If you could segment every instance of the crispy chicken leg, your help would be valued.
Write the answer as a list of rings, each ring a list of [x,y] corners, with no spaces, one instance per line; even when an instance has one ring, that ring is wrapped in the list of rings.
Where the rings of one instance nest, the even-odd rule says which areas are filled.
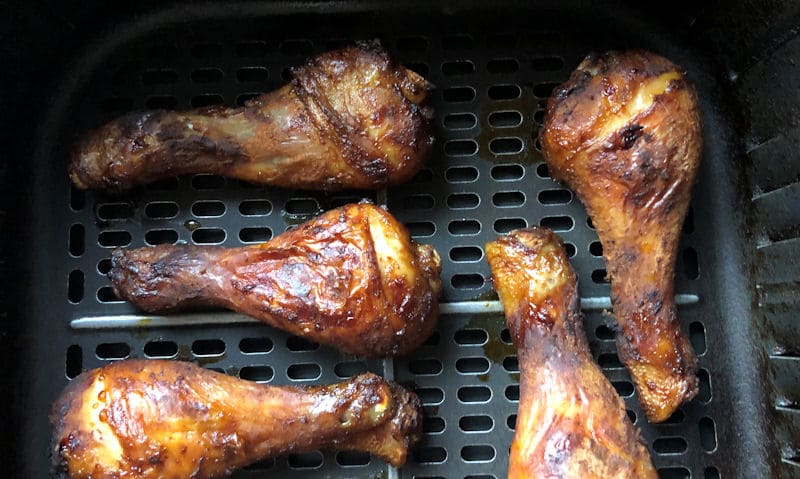
[[[486,245],[486,254],[492,270],[495,286],[505,310],[509,330],[518,353],[520,368],[520,394],[518,418],[510,455],[509,478],[657,478],[656,473],[646,449],[640,441],[638,432],[630,422],[623,404],[613,387],[593,360],[588,347],[579,310],[576,275],[568,261],[561,242],[551,231],[539,227],[514,231]]]
[[[115,120],[88,135],[75,149],[69,170],[73,184],[82,189],[121,190],[167,177],[191,173],[212,173],[260,184],[309,189],[336,190],[347,188],[376,189],[406,181],[416,173],[431,150],[430,122],[433,111],[425,105],[430,84],[417,74],[393,62],[376,41],[322,54],[303,65],[292,69],[293,82],[277,90],[260,96],[235,109],[214,107],[182,112],[153,111],[132,113]]]
[[[189,363],[155,360],[128,360],[83,373],[71,382],[54,405],[51,420],[54,426],[52,449],[53,468],[58,477],[76,479],[217,478],[228,474],[233,470],[268,457],[323,448],[367,451],[397,467],[405,463],[408,450],[417,440],[421,432],[420,402],[414,394],[371,373],[361,375],[331,386],[303,387],[266,386],[207,370]]]
[[[438,317],[438,296],[441,289],[439,256],[432,247],[414,242],[404,227],[383,208],[360,202],[332,210],[261,245],[236,248],[167,245],[129,250],[118,249],[113,252],[109,276],[118,295],[149,313],[166,313],[205,307],[225,307],[253,317],[280,329],[360,356],[375,357],[408,353],[422,343],[434,330]]]
[[[585,58],[566,83],[555,91],[548,104],[540,137],[544,154],[553,177],[566,182],[585,205],[602,243],[611,285],[611,296],[615,317],[621,328],[617,338],[619,356],[632,375],[640,400],[649,420],[656,423],[666,420],[682,402],[691,400],[697,393],[696,358],[687,337],[681,330],[674,301],[674,272],[680,231],[686,214],[702,148],[700,117],[695,93],[677,66],[663,58],[647,52],[614,52]]]

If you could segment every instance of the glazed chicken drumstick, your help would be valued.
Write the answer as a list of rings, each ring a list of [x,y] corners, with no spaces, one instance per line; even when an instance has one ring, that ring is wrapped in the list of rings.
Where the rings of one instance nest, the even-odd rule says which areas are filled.
[[[393,62],[379,44],[362,42],[353,47],[324,53],[291,70],[294,79],[282,88],[250,100],[241,108],[212,107],[183,112],[153,111],[132,113],[112,121],[85,137],[76,148],[68,171],[76,187],[83,189],[121,190],[168,177],[191,173],[211,173],[265,185],[321,190],[338,190],[346,188],[376,189],[406,181],[416,173],[431,149],[430,121],[433,111],[426,104],[430,84],[417,74]]]
[[[438,319],[438,296],[441,289],[439,256],[432,247],[415,243],[404,227],[384,209],[368,203],[358,203],[335,209],[259,245],[235,248],[180,245],[165,245],[128,250],[114,250],[109,274],[116,294],[149,313],[166,313],[206,307],[224,307],[253,317],[282,330],[359,356],[376,357],[408,353],[422,343],[433,331]]]
[[[405,463],[408,451],[421,434],[420,401],[414,394],[371,373],[364,374],[330,386],[304,387],[267,386],[207,370],[188,363],[159,360],[127,360],[83,373],[71,382],[54,405],[51,418],[54,428],[51,454],[56,477],[67,479],[145,479],[177,478],[210,479],[228,475],[233,470],[268,457],[325,448],[368,451],[398,468]]]
[[[514,231],[486,245],[486,254],[493,274],[494,284],[504,308],[509,330],[518,354],[520,370],[520,392],[518,416],[511,450],[508,478],[656,478],[657,474],[646,449],[640,441],[638,432],[630,422],[622,402],[612,385],[592,359],[583,328],[575,273],[568,261],[561,242],[551,231],[539,227]]]
[[[586,58],[566,83],[556,89],[548,104],[540,137],[544,155],[553,178],[564,181],[577,195],[586,207],[601,240],[611,285],[611,296],[615,319],[620,327],[617,339],[619,357],[630,371],[643,407],[650,422],[665,421],[680,404],[693,398],[698,390],[696,357],[677,319],[673,283],[679,236],[688,207],[702,147],[700,115],[694,90],[676,65],[652,52],[614,52]]]

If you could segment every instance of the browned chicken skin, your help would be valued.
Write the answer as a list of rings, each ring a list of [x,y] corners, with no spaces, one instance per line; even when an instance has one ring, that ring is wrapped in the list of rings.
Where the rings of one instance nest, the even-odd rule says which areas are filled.
[[[82,189],[121,190],[167,177],[191,173],[217,174],[259,184],[308,189],[335,190],[347,188],[375,189],[404,182],[415,174],[431,150],[430,122],[433,112],[426,104],[430,84],[417,74],[393,62],[376,42],[324,53],[293,69],[291,84],[248,101],[243,108],[214,107],[182,112],[154,111],[132,113],[112,121],[84,138],[73,155],[69,170],[73,184]]]
[[[224,307],[251,316],[280,329],[360,356],[375,357],[408,353],[422,343],[433,331],[438,319],[438,299],[441,289],[439,256],[432,247],[415,243],[404,227],[383,208],[360,202],[332,210],[261,245],[236,248],[167,245],[129,250],[114,250],[109,276],[118,295],[149,313],[166,313],[211,306]]]
[[[268,457],[323,448],[367,451],[398,467],[404,464],[410,447],[417,441],[421,432],[420,401],[415,395],[369,372],[331,386],[301,387],[266,386],[207,370],[189,363],[157,360],[127,360],[83,373],[71,382],[54,405],[51,420],[54,426],[52,450],[53,468],[58,477],[76,479],[200,479],[221,477],[235,469]]]
[[[694,90],[676,65],[652,52],[614,52],[586,58],[566,83],[555,91],[548,104],[540,137],[544,154],[553,177],[568,184],[585,205],[602,243],[611,285],[611,296],[615,317],[621,328],[617,341],[619,356],[632,375],[640,400],[649,420],[656,423],[666,420],[682,402],[691,400],[697,393],[697,360],[686,335],[681,330],[674,301],[674,272],[680,231],[686,214],[702,148],[700,115]]]
[[[486,253],[494,279],[494,284],[504,308],[510,333],[518,353],[520,368],[520,395],[518,416],[510,456],[508,478],[656,478],[657,474],[646,449],[640,441],[638,432],[630,422],[622,402],[611,384],[591,357],[581,319],[576,275],[569,263],[560,239],[547,229],[532,228],[514,231],[486,245]]]

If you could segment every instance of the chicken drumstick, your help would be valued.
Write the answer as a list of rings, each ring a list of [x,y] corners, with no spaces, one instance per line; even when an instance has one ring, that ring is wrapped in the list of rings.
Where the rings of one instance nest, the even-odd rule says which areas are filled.
[[[434,330],[438,317],[438,297],[441,289],[439,256],[431,246],[418,244],[411,239],[406,229],[384,209],[368,203],[358,203],[335,209],[259,245],[235,248],[180,245],[165,245],[128,250],[114,250],[109,275],[116,293],[149,313],[166,313],[205,307],[224,307],[253,317],[280,329],[360,356],[375,357],[408,353],[422,343]]]
[[[293,81],[277,90],[250,100],[241,108],[214,107],[182,112],[154,111],[132,113],[112,121],[83,138],[73,155],[69,171],[73,184],[82,189],[121,190],[167,177],[191,173],[208,173],[231,177],[259,184],[309,189],[336,190],[347,188],[376,189],[406,181],[416,173],[431,150],[430,122],[433,112],[426,104],[430,84],[417,74],[393,62],[377,43],[360,43],[355,46],[321,54],[304,65],[292,69]]]
[[[592,359],[586,339],[579,309],[576,276],[566,257],[561,241],[548,229],[532,228],[514,231],[486,245],[486,253],[520,363],[520,393],[518,417],[510,455],[509,479],[566,477],[573,478],[657,478],[656,473],[646,449],[640,441],[638,432],[630,422],[623,404],[612,385]]]
[[[543,152],[553,178],[563,181],[574,190],[586,207],[602,243],[611,285],[611,297],[615,317],[621,328],[617,338],[619,356],[630,372],[648,419],[653,422],[665,421],[680,404],[693,398],[698,390],[696,357],[677,319],[673,283],[679,236],[689,203],[702,149],[700,117],[695,92],[677,66],[664,58],[647,52],[630,51],[586,57],[566,83],[556,89],[547,106],[544,126],[540,134]]]
[[[304,387],[266,386],[207,370],[188,363],[159,360],[127,360],[83,373],[71,382],[54,405],[51,420],[54,426],[52,451],[53,468],[57,477],[76,479],[108,479],[125,477],[131,479],[180,478],[210,479],[227,475],[232,470],[269,457],[324,448],[367,451],[397,467],[405,463],[409,448],[418,440],[421,432],[420,402],[414,394],[371,373],[364,374],[330,386]]]

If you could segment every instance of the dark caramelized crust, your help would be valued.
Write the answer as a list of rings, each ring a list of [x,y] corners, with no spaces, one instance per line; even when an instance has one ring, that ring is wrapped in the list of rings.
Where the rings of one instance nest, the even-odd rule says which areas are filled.
[[[690,400],[697,394],[696,358],[686,335],[681,331],[674,302],[674,271],[680,231],[686,214],[702,148],[700,117],[695,93],[678,67],[662,57],[646,52],[611,52],[585,59],[566,83],[557,89],[549,101],[540,137],[544,154],[553,177],[567,183],[584,203],[602,242],[610,280],[614,315],[621,328],[617,343],[620,357],[630,371],[648,419],[654,422],[666,420],[682,402]]]
[[[337,190],[347,188],[376,189],[408,180],[417,172],[430,151],[433,139],[430,130],[432,111],[427,105],[427,94],[431,87],[421,76],[393,62],[376,41],[324,53],[293,69],[293,81],[286,86],[248,101],[242,108],[213,107],[181,112],[153,111],[128,114],[109,123],[86,136],[75,149],[69,169],[73,184],[82,189],[121,190],[167,177],[191,173],[207,173],[231,177],[259,184],[308,189]]]
[[[434,330],[438,317],[438,296],[441,289],[439,256],[432,247],[415,243],[402,225],[385,210],[368,203],[348,205],[328,212],[261,245],[237,248],[165,245],[139,249],[114,251],[109,276],[118,295],[149,313],[166,313],[212,306],[229,308],[296,335],[362,356],[375,357],[408,353],[422,343]]]
[[[53,468],[58,477],[77,479],[214,478],[227,475],[234,469],[273,456],[322,448],[356,449],[372,453],[398,467],[404,464],[408,449],[420,437],[419,399],[411,393],[372,374],[365,374],[331,386],[303,387],[266,386],[210,371],[188,363],[152,360],[128,360],[84,373],[71,382],[54,405],[51,420],[54,425],[52,451]]]
[[[547,229],[533,228],[514,231],[486,245],[486,253],[520,363],[520,394],[518,416],[510,455],[509,478],[656,478],[657,474],[637,431],[630,422],[622,402],[613,387],[593,360],[587,343],[578,306],[577,279],[557,236]]]

